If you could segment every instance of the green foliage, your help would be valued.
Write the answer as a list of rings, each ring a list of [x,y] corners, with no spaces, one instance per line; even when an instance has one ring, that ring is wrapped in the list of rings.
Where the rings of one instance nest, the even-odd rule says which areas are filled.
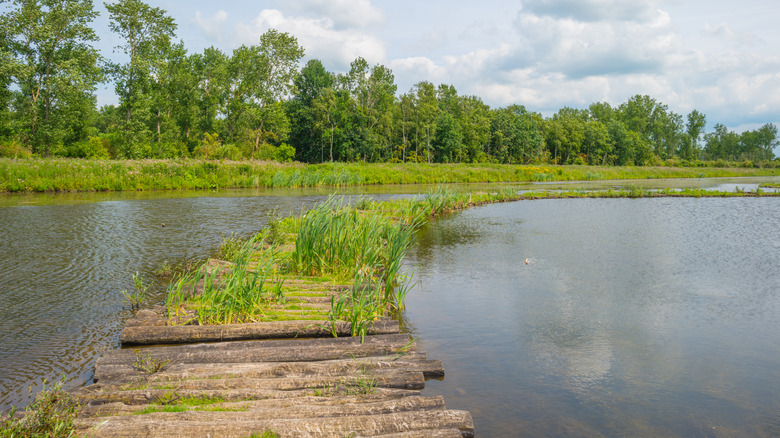
[[[134,349],[135,359],[133,368],[147,374],[151,374],[162,371],[170,364],[170,360],[163,360],[152,358],[151,353],[147,351],[145,355],[138,349]]]
[[[75,435],[74,421],[77,416],[79,409],[78,403],[70,399],[68,394],[62,387],[62,381],[48,388],[44,380],[44,389],[36,395],[35,399],[26,409],[21,417],[17,417],[15,409],[7,416],[0,414],[0,436],[6,437],[33,438],[42,438],[46,437],[59,438],[68,438]]]
[[[144,284],[137,271],[132,277],[134,287],[133,291],[122,290],[121,292],[124,297],[123,301],[134,309],[138,308],[147,301],[148,298],[147,293],[149,286]]]
[[[16,159],[20,158],[23,159],[31,158],[32,152],[20,142],[16,140],[8,140],[4,141],[0,141],[0,157]]]

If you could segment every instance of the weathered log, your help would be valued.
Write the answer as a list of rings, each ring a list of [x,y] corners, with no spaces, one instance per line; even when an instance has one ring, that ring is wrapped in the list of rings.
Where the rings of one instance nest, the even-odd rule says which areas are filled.
[[[363,340],[359,337],[254,341],[240,341],[182,345],[143,349],[143,355],[149,354],[149,360],[160,362],[168,361],[172,363],[229,363],[252,362],[284,362],[315,361],[367,357],[414,351],[416,347],[408,334],[393,334],[389,335],[366,336]],[[97,364],[132,364],[138,359],[133,349],[111,350],[98,360]]]
[[[417,430],[397,433],[377,435],[366,435],[362,434],[354,435],[354,438],[461,438],[465,435],[461,431],[455,428],[450,429],[424,430]]]
[[[334,328],[330,321],[315,321],[301,320],[299,321],[281,321],[244,324],[211,325],[199,326],[194,325],[180,326],[128,326],[123,330],[121,339],[124,346],[208,342],[262,339],[332,337]],[[386,319],[372,322],[369,328],[369,335],[400,333],[399,323],[391,319]],[[343,321],[335,321],[335,329],[338,336],[349,336],[351,332],[351,324]]]
[[[360,371],[338,375],[329,375],[270,378],[228,378],[190,379],[175,381],[162,381],[151,379],[143,379],[131,384],[136,386],[142,384],[150,389],[203,390],[254,389],[285,390],[284,391],[294,390],[328,388],[335,388],[345,386],[356,386],[362,384],[385,388],[410,389],[424,389],[425,381],[421,372],[388,369],[366,372]],[[96,383],[92,388],[97,391],[108,392],[125,390],[128,385],[116,385]]]
[[[362,415],[305,419],[267,419],[235,420],[232,412],[202,412],[156,413],[139,416],[106,417],[100,419],[76,420],[76,424],[84,435],[96,437],[108,436],[113,437],[199,437],[208,436],[231,437],[245,437],[255,433],[259,434],[271,429],[282,437],[341,437],[359,433],[366,435],[376,435],[407,432],[458,428],[463,436],[473,436],[473,421],[469,412],[450,410],[431,410],[406,412],[394,414]]]
[[[94,382],[106,384],[120,384],[136,381],[140,378],[159,381],[169,381],[189,379],[212,379],[229,377],[236,378],[242,377],[253,378],[312,376],[330,376],[351,373],[390,369],[422,372],[426,378],[438,378],[444,375],[443,364],[437,360],[427,360],[427,354],[415,352],[401,356],[384,356],[359,359],[349,359],[313,362],[297,362],[281,363],[277,362],[263,363],[213,364],[172,364],[157,372],[149,373],[137,369],[133,364],[111,365],[100,364],[95,368]]]
[[[180,398],[220,398],[228,402],[235,402],[268,399],[290,399],[304,397],[311,397],[326,394],[322,391],[312,389],[287,391],[260,389],[198,390],[141,389],[113,392],[101,392],[97,386],[93,385],[71,392],[71,397],[82,405],[87,406],[92,406],[110,403],[122,403],[130,405],[157,404],[173,395]],[[373,394],[368,394],[369,399],[388,399],[420,395],[419,391],[411,390],[376,388]],[[332,394],[333,397],[339,394]]]
[[[372,415],[423,410],[441,410],[446,409],[443,396],[429,397],[373,398],[366,395],[360,397],[354,396],[326,397],[303,397],[295,399],[265,400],[209,404],[207,408],[217,408],[221,410],[241,412],[250,418],[258,419],[289,418],[306,418],[329,417],[343,415]],[[108,404],[84,407],[79,414],[80,418],[131,415],[150,407],[150,405],[129,405],[122,403],[110,403]],[[198,410],[199,408],[193,407],[189,410]]]

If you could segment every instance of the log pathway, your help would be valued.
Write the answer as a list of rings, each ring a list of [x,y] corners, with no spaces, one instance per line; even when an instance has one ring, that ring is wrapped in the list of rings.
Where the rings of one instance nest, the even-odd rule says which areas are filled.
[[[74,390],[71,395],[84,406],[76,423],[79,435],[94,437],[257,437],[268,436],[291,437],[470,437],[475,434],[470,412],[446,409],[443,397],[426,397],[419,394],[427,378],[443,378],[444,369],[441,361],[428,359],[408,334],[401,334],[398,322],[390,319],[374,321],[366,337],[333,337],[332,330],[341,336],[349,336],[351,326],[346,322],[299,320],[220,325],[170,325],[163,308],[139,311],[127,324],[122,334],[123,349],[110,351],[97,361],[93,385]],[[332,286],[334,293],[344,287]]]

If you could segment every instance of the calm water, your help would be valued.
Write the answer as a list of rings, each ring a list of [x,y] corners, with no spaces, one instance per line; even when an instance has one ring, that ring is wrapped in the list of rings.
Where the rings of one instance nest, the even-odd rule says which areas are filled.
[[[430,356],[444,361],[447,374],[443,382],[429,382],[425,392],[445,395],[448,407],[471,410],[480,436],[675,436],[686,437],[779,436],[780,428],[780,198],[755,199],[621,199],[525,201],[476,208],[439,221],[424,229],[407,262],[420,284],[408,297],[406,318]]]
[[[328,196],[328,190],[231,191],[227,192],[151,192],[23,195],[0,195],[0,411],[29,402],[28,387],[36,391],[44,378],[53,381],[63,376],[70,387],[90,381],[95,360],[107,349],[117,348],[123,323],[131,314],[119,291],[132,288],[131,274],[137,272],[152,285],[153,300],[161,302],[165,280],[156,280],[153,273],[165,260],[175,265],[209,256],[229,234],[249,235],[265,225],[268,213],[276,208],[280,214],[297,213]],[[433,279],[430,263],[420,265],[421,287],[410,294],[409,318],[435,358],[443,358],[449,375],[444,383],[432,382],[433,390],[450,391],[447,403],[455,406],[468,400],[483,433],[502,432],[497,416],[513,429],[529,421],[547,425],[547,412],[524,387],[530,382],[501,377],[487,382],[478,379],[503,367],[529,377],[535,367],[557,369],[540,363],[526,350],[507,349],[508,345],[541,345],[525,336],[530,315],[545,323],[550,335],[565,336],[553,322],[566,320],[571,336],[587,336],[593,346],[602,346],[605,333],[617,338],[617,333],[606,331],[620,324],[605,319],[598,324],[599,333],[588,333],[593,321],[569,318],[557,312],[563,285],[573,291],[584,288],[577,277],[597,277],[596,285],[627,269],[605,266],[603,245],[613,245],[605,237],[575,230],[587,225],[556,212],[544,213],[541,202],[515,204],[532,209],[518,216],[511,212],[508,226],[500,218],[454,223],[491,210],[480,209],[445,220],[421,235],[422,246],[412,256],[440,257],[462,249],[480,258],[466,260],[467,266],[453,269],[470,279],[466,282],[447,272],[455,285]],[[517,254],[517,243],[531,244],[538,233],[554,233],[563,240],[591,239],[598,251],[557,244],[570,259],[573,249],[587,251],[593,265],[579,266],[558,254],[545,255],[541,249]],[[729,278],[741,285],[770,280],[770,273],[777,271],[776,246],[770,252],[753,243],[754,256],[770,266],[755,275],[758,264],[745,271],[740,266]],[[778,179],[765,179],[664,181],[663,185],[724,188],[736,185],[748,190],[759,182]],[[610,296],[599,288],[599,299],[569,298],[572,313],[605,303],[620,313],[628,299]],[[428,192],[431,186],[393,186],[340,190],[346,194],[370,193],[377,197]],[[739,338],[750,326],[728,312],[745,310],[726,308],[722,337]],[[680,217],[675,217],[671,225],[646,228],[636,234],[656,242],[667,240],[660,234],[681,227]],[[701,229],[723,234],[729,244],[741,244],[744,238],[723,227],[731,222],[709,219],[714,222]],[[598,189],[627,184],[653,188],[659,180],[630,182],[578,184],[576,189]],[[617,219],[590,199],[582,204],[605,216],[593,219],[600,227],[607,218],[627,227],[631,219]],[[693,265],[680,267],[702,276],[694,281],[723,287],[726,283]],[[508,381],[514,388],[509,399],[483,392],[489,383],[505,389]],[[542,224],[558,223],[552,230],[538,229],[529,235],[530,212],[536,212]],[[777,223],[758,232],[764,245],[777,241]],[[748,219],[733,219],[742,234],[751,220],[768,220],[766,212],[757,212]],[[612,255],[619,263],[647,264],[628,248],[626,257]],[[766,313],[772,303],[760,302],[753,293],[739,296]],[[652,208],[679,201],[651,200],[649,217],[658,217],[666,208]],[[482,264],[508,270],[514,277],[499,278]],[[467,363],[481,363],[474,377],[459,367]],[[748,205],[774,204],[771,200],[743,200]],[[561,361],[553,349],[542,353],[551,361]],[[490,345],[514,357],[507,359],[487,349]],[[469,185],[469,190],[491,190],[495,185]],[[693,343],[700,350],[709,338],[695,337]],[[582,353],[588,360],[603,364],[599,356]],[[693,206],[722,201],[698,199]],[[569,206],[573,201],[555,201],[549,205]],[[775,319],[762,312],[761,318],[774,325]],[[442,333],[460,338],[455,346]],[[488,260],[496,254],[505,254],[507,259]],[[565,402],[574,413],[582,406]],[[519,190],[541,186],[517,184]],[[528,256],[533,262],[527,266],[519,262]],[[471,247],[453,246],[453,242],[470,243]],[[701,257],[716,257],[708,248]],[[468,283],[457,297],[449,295]],[[491,322],[505,312],[508,319]],[[547,383],[559,381],[558,377],[547,376]],[[701,366],[712,366],[705,355]],[[546,332],[535,326],[537,338]],[[467,333],[479,337],[473,341],[464,337]],[[654,310],[644,317],[661,317]],[[490,237],[496,229],[507,234]],[[644,349],[649,358],[657,358],[652,351]],[[691,218],[692,211],[684,211],[683,218]],[[495,299],[485,300],[486,289]],[[529,289],[517,292],[518,283]],[[521,409],[521,404],[529,404],[533,409]],[[620,238],[620,246],[632,240]],[[594,388],[605,380],[593,380]],[[596,307],[599,315],[608,308]],[[745,272],[745,281],[735,274]],[[544,188],[560,188],[545,183]]]
[[[267,196],[227,198],[207,197],[94,202],[75,205],[24,206],[0,209],[0,241],[2,245],[0,260],[0,340],[0,409],[27,404],[29,386],[38,389],[42,378],[57,381],[62,375],[71,386],[90,380],[94,362],[106,349],[117,348],[123,321],[130,315],[128,307],[122,302],[121,289],[132,289],[131,274],[138,271],[147,283],[155,280],[153,273],[165,260],[175,263],[206,257],[219,246],[223,237],[232,234],[248,235],[264,227],[269,210],[276,209],[282,214],[299,211],[323,198],[319,196],[285,197]]]

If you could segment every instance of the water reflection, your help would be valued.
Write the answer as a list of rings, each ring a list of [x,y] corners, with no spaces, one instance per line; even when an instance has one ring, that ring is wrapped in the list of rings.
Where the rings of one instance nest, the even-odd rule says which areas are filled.
[[[545,200],[496,205],[471,210],[440,221],[424,229],[406,265],[415,270],[419,287],[408,296],[407,314],[428,353],[446,363],[447,376],[443,382],[432,382],[426,392],[444,394],[449,407],[472,410],[479,433],[489,436],[707,436],[776,436],[780,404],[780,297],[775,292],[780,289],[780,201],[763,199],[661,199]]]

